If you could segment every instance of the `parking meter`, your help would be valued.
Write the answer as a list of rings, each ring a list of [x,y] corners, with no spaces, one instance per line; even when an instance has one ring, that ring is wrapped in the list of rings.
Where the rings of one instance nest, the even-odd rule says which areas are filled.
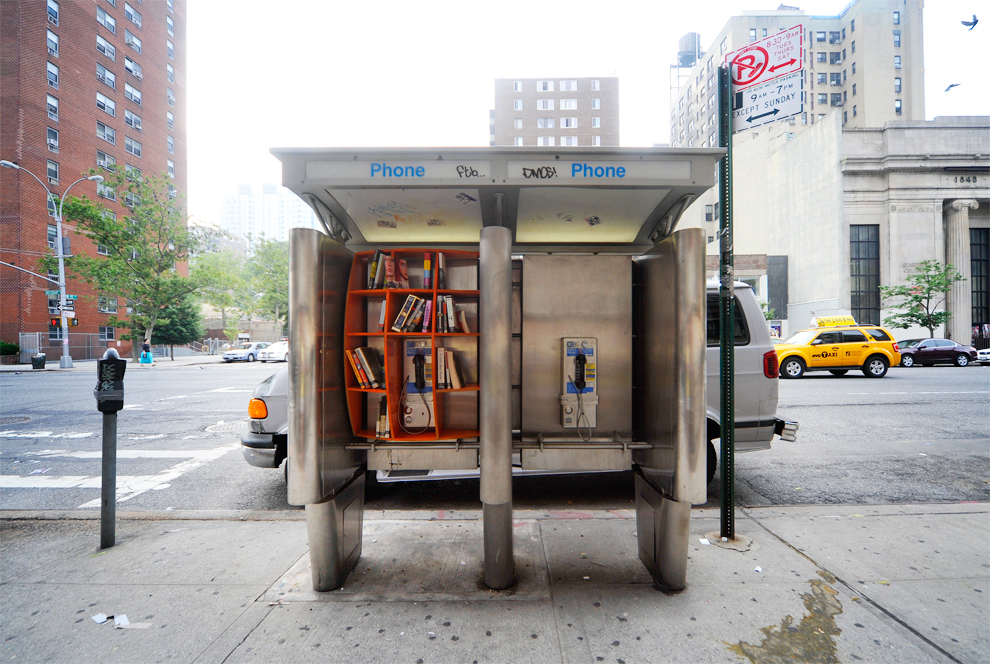
[[[115,413],[123,409],[123,401],[124,397],[123,380],[127,362],[118,358],[115,351],[112,355],[109,351],[98,363],[98,381],[94,391],[94,395],[97,401],[98,411],[104,413]]]

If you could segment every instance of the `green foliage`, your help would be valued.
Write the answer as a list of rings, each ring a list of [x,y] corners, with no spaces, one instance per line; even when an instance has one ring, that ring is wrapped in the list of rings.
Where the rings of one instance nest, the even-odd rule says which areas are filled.
[[[288,307],[289,259],[289,247],[287,242],[263,239],[255,245],[254,254],[248,262],[247,267],[253,292],[257,299],[257,312],[266,318],[287,325]]]
[[[0,355],[15,355],[19,354],[20,350],[19,345],[15,343],[0,341]]]
[[[130,213],[117,218],[101,204],[82,198],[67,198],[64,208],[64,219],[75,224],[77,231],[102,248],[106,255],[94,257],[80,254],[66,260],[67,270],[105,294],[125,297],[133,311],[125,318],[113,316],[108,324],[133,330],[126,338],[137,339],[150,338],[164,309],[182,299],[197,288],[196,281],[180,273],[176,267],[187,260],[190,252],[198,246],[197,238],[188,232],[181,199],[175,196],[171,178],[165,174],[129,179],[120,169],[113,171],[99,169],[104,178],[103,186],[115,192],[117,199],[130,208]]]
[[[891,327],[904,329],[915,326],[927,328],[930,336],[934,336],[936,328],[947,322],[951,317],[951,312],[937,309],[944,304],[947,294],[955,282],[966,281],[951,263],[945,265],[935,260],[927,260],[919,263],[914,274],[908,277],[909,284],[897,286],[880,286],[881,296],[884,306],[904,310],[884,319],[884,323]]]
[[[203,332],[201,317],[198,306],[191,296],[186,295],[182,300],[163,309],[160,316],[152,338],[152,344],[183,345],[202,338]]]
[[[220,312],[222,326],[226,333],[229,326],[228,315],[233,314],[233,323],[235,327],[240,316],[239,297],[245,280],[244,273],[244,261],[241,256],[230,250],[207,253],[198,255],[190,261],[190,275],[200,286],[196,293],[198,299]]]
[[[770,309],[768,301],[762,300],[758,300],[761,310],[766,320],[769,321],[774,319],[776,313],[774,309]]]

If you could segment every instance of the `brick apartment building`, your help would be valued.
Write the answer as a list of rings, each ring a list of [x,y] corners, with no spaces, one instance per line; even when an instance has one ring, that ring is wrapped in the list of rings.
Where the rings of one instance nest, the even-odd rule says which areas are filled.
[[[179,193],[186,191],[186,29],[185,0],[4,0],[0,5],[0,79],[0,157],[36,175],[57,197],[92,168],[112,164],[150,174],[169,172]],[[29,175],[14,169],[0,169],[0,260],[39,273],[39,258],[54,254],[56,225],[42,186]],[[58,286],[0,264],[0,340],[18,343],[22,333],[39,333],[39,350],[55,361],[62,353],[61,328],[50,326],[50,318],[58,316],[57,301],[44,293]],[[67,291],[78,296],[75,312],[79,325],[68,329],[72,359],[96,358],[108,344],[117,344],[125,354],[131,347],[107,321],[114,314],[125,315],[127,303],[113,294],[97,293],[67,273]],[[74,186],[69,195],[97,200],[120,217],[130,213],[121,202],[100,196],[105,193],[96,183],[85,181]],[[71,252],[98,256],[98,250],[69,223],[63,223],[63,234],[71,239]]]

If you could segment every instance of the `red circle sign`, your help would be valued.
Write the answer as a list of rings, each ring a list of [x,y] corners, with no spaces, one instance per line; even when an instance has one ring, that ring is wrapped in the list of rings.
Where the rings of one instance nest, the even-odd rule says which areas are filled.
[[[766,70],[769,58],[766,50],[758,45],[737,54],[730,64],[730,69],[733,85],[747,85],[757,80]]]

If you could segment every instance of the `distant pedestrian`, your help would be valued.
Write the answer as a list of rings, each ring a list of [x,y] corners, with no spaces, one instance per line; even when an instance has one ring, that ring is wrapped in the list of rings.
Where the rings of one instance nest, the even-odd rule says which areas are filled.
[[[151,352],[151,347],[149,341],[149,339],[145,339],[142,346],[142,351],[140,357],[139,362],[143,364],[154,364],[153,356]]]

